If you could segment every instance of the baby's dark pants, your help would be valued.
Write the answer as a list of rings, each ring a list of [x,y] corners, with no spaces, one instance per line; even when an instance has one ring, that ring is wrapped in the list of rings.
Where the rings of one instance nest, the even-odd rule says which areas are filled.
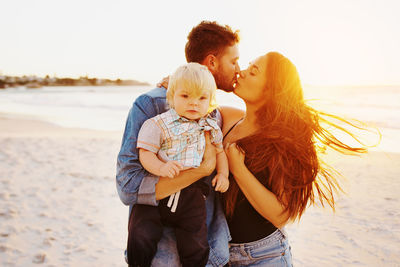
[[[206,212],[204,190],[195,183],[181,191],[176,211],[173,213],[167,205],[169,197],[160,200],[159,205],[155,206],[137,204],[133,206],[129,221],[128,229],[129,233],[128,236],[127,253],[129,265],[134,266],[146,267],[151,265],[152,260],[157,250],[157,245],[163,234],[163,226],[169,226],[174,228],[179,256],[181,262],[183,267],[194,267],[205,266],[207,262],[209,253],[209,248],[207,239]]]

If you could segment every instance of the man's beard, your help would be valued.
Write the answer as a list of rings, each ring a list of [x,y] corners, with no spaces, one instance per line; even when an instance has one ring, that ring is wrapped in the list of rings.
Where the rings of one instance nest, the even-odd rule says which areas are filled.
[[[230,79],[222,75],[222,71],[220,71],[214,75],[215,80],[216,82],[217,88],[222,90],[226,92],[232,92],[234,89],[233,83],[233,79]]]

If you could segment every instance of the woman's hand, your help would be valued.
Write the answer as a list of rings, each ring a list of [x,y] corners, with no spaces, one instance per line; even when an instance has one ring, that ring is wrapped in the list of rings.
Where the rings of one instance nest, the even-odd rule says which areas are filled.
[[[230,173],[231,172],[235,177],[241,169],[242,171],[244,167],[245,168],[244,160],[245,158],[245,154],[243,150],[239,147],[238,147],[236,143],[227,143],[224,149],[228,159]]]
[[[242,192],[253,207],[258,213],[278,228],[282,228],[287,222],[289,218],[287,212],[285,212],[285,207],[273,192],[266,188],[248,169],[244,163],[245,155],[244,150],[243,152],[235,143],[225,145],[225,151],[228,158],[229,168]]]

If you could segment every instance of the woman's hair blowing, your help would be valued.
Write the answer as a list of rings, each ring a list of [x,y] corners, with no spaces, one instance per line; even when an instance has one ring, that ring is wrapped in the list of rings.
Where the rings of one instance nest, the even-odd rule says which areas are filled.
[[[267,83],[265,87],[265,104],[256,112],[259,125],[259,130],[254,134],[241,139],[237,141],[238,146],[246,153],[245,163],[249,170],[254,174],[268,167],[269,177],[263,177],[268,181],[264,181],[285,207],[290,219],[299,219],[304,212],[308,204],[313,204],[318,200],[323,206],[326,202],[334,209],[334,192],[341,190],[340,186],[335,178],[336,174],[334,170],[325,165],[319,157],[317,151],[317,141],[324,146],[346,154],[355,154],[367,152],[365,147],[352,147],[342,142],[323,126],[333,127],[349,135],[358,141],[354,135],[334,121],[347,123],[354,127],[361,128],[337,116],[320,112],[308,106],[303,99],[303,92],[299,76],[296,67],[284,56],[276,52],[271,52],[265,57],[267,62],[266,69]],[[232,179],[230,187],[225,195],[225,207],[228,217],[232,216],[239,190],[237,183]]]

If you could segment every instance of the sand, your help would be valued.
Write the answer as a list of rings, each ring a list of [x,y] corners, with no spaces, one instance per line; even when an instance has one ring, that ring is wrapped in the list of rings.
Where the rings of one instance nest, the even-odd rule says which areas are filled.
[[[123,132],[108,132],[61,128],[51,124],[24,118],[8,118],[0,113],[0,266],[119,266],[126,266],[122,253],[126,245],[128,208],[121,203],[115,190],[115,164]],[[287,227],[293,254],[295,266],[400,266],[400,155],[381,152],[374,152],[361,158],[333,157],[329,160],[348,179],[343,184],[347,193],[338,197],[336,214],[327,208],[313,207],[308,210],[300,222]]]
[[[334,214],[330,208],[310,207],[299,223],[288,226],[294,260],[297,266],[400,266],[400,164],[400,154],[372,152],[362,157],[356,157],[342,156],[338,159],[330,159],[331,165],[341,172],[346,180],[340,179],[346,193],[337,197],[336,210]]]
[[[38,121],[16,120],[1,119],[0,125],[0,266],[31,266],[37,264],[48,266],[124,266],[123,251],[126,241],[128,210],[119,200],[115,187],[115,169],[117,153],[120,145],[121,133],[110,133],[62,128]]]

